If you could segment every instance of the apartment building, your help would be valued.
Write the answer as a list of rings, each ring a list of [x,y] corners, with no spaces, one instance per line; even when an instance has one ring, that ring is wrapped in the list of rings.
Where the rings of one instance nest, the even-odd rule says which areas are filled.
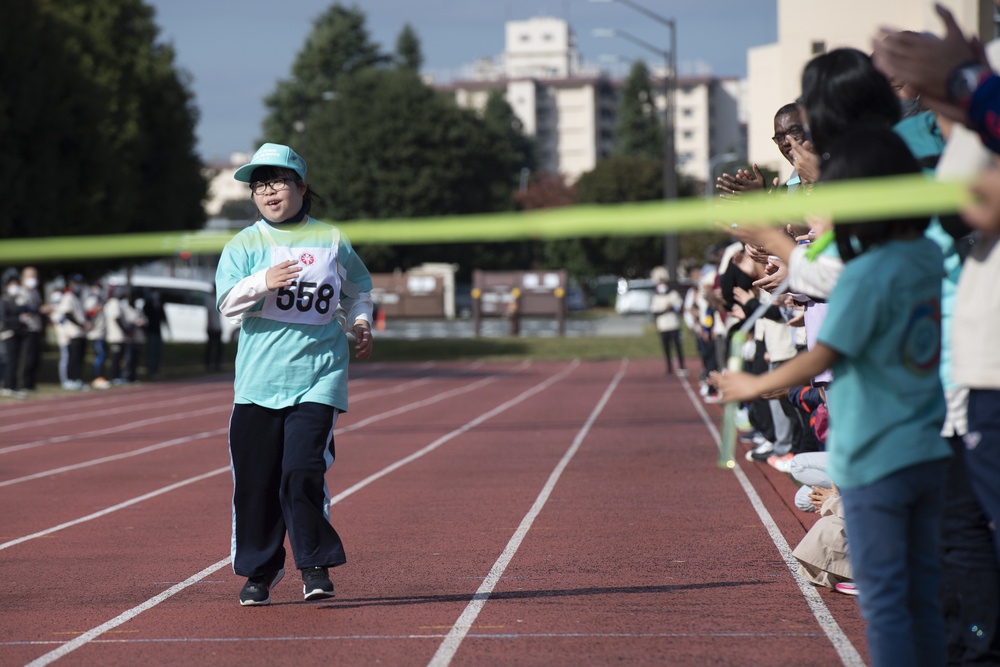
[[[931,2],[908,0],[837,0],[777,0],[778,42],[748,49],[747,110],[749,160],[779,171],[786,179],[791,173],[791,166],[782,158],[772,142],[774,112],[783,105],[797,99],[801,93],[801,72],[808,61],[817,55],[842,47],[851,47],[871,52],[871,41],[882,25],[921,32],[926,30],[940,35],[943,28]],[[958,23],[968,33],[978,33],[985,42],[993,37],[993,0],[939,0],[953,12]]]
[[[526,133],[536,138],[539,147],[541,168],[554,173],[562,173],[571,181],[593,168],[598,161],[611,153],[622,81],[611,79],[599,70],[582,66],[572,31],[567,22],[557,18],[541,17],[522,21],[510,21],[505,24],[505,52],[495,60],[478,61],[470,70],[471,77],[439,87],[454,94],[457,102],[466,108],[483,109],[490,91],[500,89],[523,124]],[[743,116],[743,83],[736,78],[700,77],[679,77],[676,90],[675,141],[678,171],[702,182],[708,177],[712,158],[724,153],[745,154],[745,124]],[[663,69],[653,80],[657,108],[664,114]]]

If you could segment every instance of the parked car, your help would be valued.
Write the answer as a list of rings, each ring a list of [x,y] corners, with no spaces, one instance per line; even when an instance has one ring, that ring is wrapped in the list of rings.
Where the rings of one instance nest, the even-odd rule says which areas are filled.
[[[208,307],[214,307],[214,284],[208,281],[161,276],[132,275],[131,279],[132,295],[136,301],[145,301],[152,290],[158,291],[163,304],[166,321],[162,329],[163,341],[168,342],[195,343],[206,343],[207,339]],[[221,316],[222,340],[226,342],[235,340],[240,327],[239,323]],[[105,281],[109,287],[126,284],[126,276],[119,274],[115,274],[107,277]]]
[[[648,314],[656,283],[649,279],[639,279],[627,280],[623,278],[619,280],[615,305],[616,312],[620,314]]]
[[[610,275],[598,275],[587,280],[587,291],[589,294],[588,305],[592,307],[610,307],[616,299],[618,283],[620,279],[618,276]]]

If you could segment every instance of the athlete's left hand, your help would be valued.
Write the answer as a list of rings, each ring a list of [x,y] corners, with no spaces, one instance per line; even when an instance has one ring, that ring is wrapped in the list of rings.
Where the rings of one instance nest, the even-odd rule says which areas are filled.
[[[369,323],[363,320],[357,320],[353,326],[353,331],[356,340],[355,347],[355,355],[357,359],[366,359],[371,356],[373,349],[373,340]]]

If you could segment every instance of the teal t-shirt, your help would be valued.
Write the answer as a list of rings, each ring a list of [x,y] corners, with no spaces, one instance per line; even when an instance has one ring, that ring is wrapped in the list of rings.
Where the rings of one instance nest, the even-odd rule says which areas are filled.
[[[243,318],[236,356],[235,403],[254,403],[268,408],[278,409],[306,402],[326,404],[346,411],[349,350],[346,334],[336,319],[326,324],[314,324],[279,321],[262,316],[264,301],[262,297]],[[336,248],[336,265],[331,270],[340,273],[342,293],[370,292],[372,286],[369,272],[344,235],[331,225],[309,218],[304,225],[293,231],[283,231],[275,227],[268,227],[270,239],[266,238],[258,224],[247,227],[226,244],[217,269],[216,284],[220,302],[241,280],[275,265],[274,247],[313,249]],[[311,288],[312,294],[289,293],[286,302],[295,305],[289,310],[294,313],[299,305],[315,304],[322,298],[329,298],[332,289],[324,293]],[[304,257],[321,256],[316,251]]]
[[[934,242],[925,237],[908,241],[893,241],[871,249],[847,263],[829,299],[826,317],[819,333],[819,341],[841,354],[833,368],[835,379],[828,389],[830,428],[827,444],[830,477],[842,488],[865,486],[905,467],[950,456],[950,449],[940,434],[945,415],[945,403],[938,371],[941,349],[941,317],[942,253]]]

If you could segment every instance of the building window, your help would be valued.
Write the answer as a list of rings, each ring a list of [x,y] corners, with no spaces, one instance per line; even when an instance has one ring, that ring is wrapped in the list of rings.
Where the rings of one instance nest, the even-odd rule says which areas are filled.
[[[812,55],[820,55],[825,53],[826,51],[825,41],[818,40],[816,41],[812,41],[811,46],[811,51]]]
[[[554,36],[550,33],[545,33],[543,36],[543,40],[546,41],[552,41]]]
[[[685,117],[689,117],[693,116],[694,111],[693,108],[689,107],[685,107],[683,108],[682,109],[682,115]]]
[[[521,34],[519,38],[521,42],[526,42],[530,41],[530,35],[525,33],[526,34]]]
[[[683,138],[688,139],[690,139],[694,137],[694,131],[692,130],[684,130],[682,134]]]

